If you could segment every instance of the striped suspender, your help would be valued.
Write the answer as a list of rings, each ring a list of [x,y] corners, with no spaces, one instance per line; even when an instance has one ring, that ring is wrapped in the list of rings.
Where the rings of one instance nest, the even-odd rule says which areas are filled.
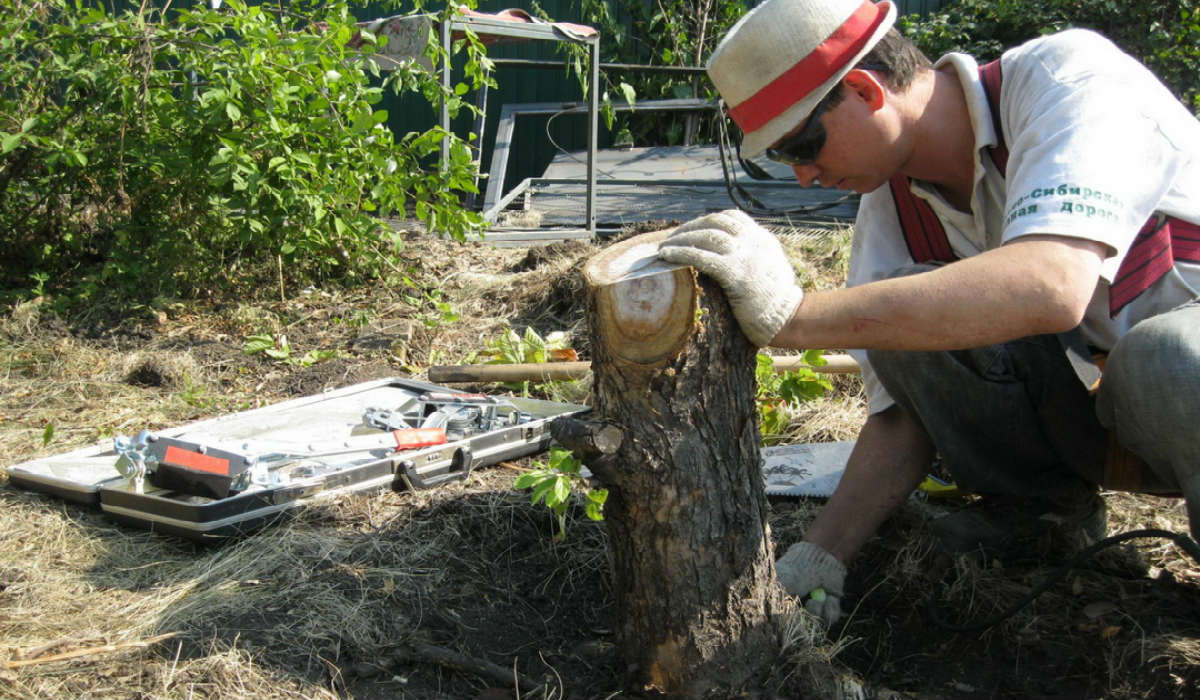
[[[1200,263],[1200,225],[1156,214],[1144,225],[1124,258],[1109,292],[1110,315],[1114,316],[1124,307],[1171,270],[1176,259]],[[902,230],[910,255],[915,262],[951,262],[957,259],[951,248],[944,228],[928,203],[911,192],[909,178],[898,173],[889,183]],[[1000,63],[999,59],[980,66],[981,79],[984,85],[998,141],[988,152],[1002,176],[1006,173],[1008,153],[1000,123],[999,112],[1002,76]]]
[[[1200,263],[1200,226],[1172,217],[1155,215],[1144,225],[1126,254],[1109,289],[1110,315],[1114,316],[1123,308],[1172,269],[1175,259]]]
[[[916,263],[939,262],[951,262],[957,259],[950,245],[944,227],[927,202],[912,193],[909,178],[898,173],[889,182],[904,237],[911,257]],[[979,67],[979,71],[984,85],[999,144],[988,150],[1001,175],[1005,174],[1008,154],[999,122],[1000,91],[1002,80],[1000,60],[998,59]]]

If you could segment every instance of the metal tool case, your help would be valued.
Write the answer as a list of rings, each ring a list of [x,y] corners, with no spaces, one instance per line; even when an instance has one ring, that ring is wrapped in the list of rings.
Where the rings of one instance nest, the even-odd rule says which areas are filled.
[[[551,440],[548,424],[554,417],[588,410],[584,406],[518,398],[470,394],[410,379],[388,378],[152,433],[144,432],[135,440],[124,438],[63,454],[7,467],[12,484],[100,508],[116,521],[196,540],[216,540],[253,531],[303,506],[351,492],[390,486],[398,490],[429,488],[467,476],[476,468],[546,450]],[[197,472],[226,462],[237,464],[218,478]],[[423,441],[430,431],[445,431],[438,445],[412,439],[419,432]],[[180,467],[162,459],[172,450],[187,457]],[[189,489],[188,473],[203,476]],[[152,468],[132,469],[144,457]],[[165,478],[171,465],[177,472]]]

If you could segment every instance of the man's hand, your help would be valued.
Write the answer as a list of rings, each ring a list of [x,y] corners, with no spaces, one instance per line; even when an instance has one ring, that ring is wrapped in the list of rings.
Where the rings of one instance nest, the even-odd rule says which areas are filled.
[[[659,257],[669,262],[688,265],[713,278],[722,286],[743,331],[757,347],[767,346],[788,320],[803,297],[803,292],[795,283],[794,271],[776,237],[739,210],[728,210],[695,219],[681,226],[660,243]]]
[[[827,551],[817,545],[802,541],[791,546],[788,550],[776,563],[777,576],[790,596],[808,597],[804,604],[808,611],[822,618],[827,625],[835,623],[841,616],[841,600],[846,572],[845,566]]]

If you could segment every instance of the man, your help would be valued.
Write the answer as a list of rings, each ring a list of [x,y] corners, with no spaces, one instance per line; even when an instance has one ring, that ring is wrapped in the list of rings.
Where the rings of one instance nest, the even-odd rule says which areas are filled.
[[[935,454],[959,484],[982,496],[978,503],[932,522],[935,533],[950,550],[1013,551],[1048,530],[1081,530],[1093,538],[1103,536],[1105,511],[1096,486],[1186,496],[1193,535],[1200,529],[1200,226],[1200,123],[1141,65],[1094,32],[1075,30],[1041,38],[1007,52],[984,72],[968,55],[952,54],[932,64],[893,29],[894,6],[862,0],[767,0],[735,24],[711,57],[707,70],[743,133],[743,157],[766,156],[791,165],[799,182],[862,192],[847,289],[803,294],[775,238],[739,211],[717,213],[686,223],[661,244],[661,258],[693,266],[721,282],[744,332],[759,346],[856,349],[871,407],[841,482],[808,531],[778,562],[779,577],[791,595],[810,596],[806,605],[831,623],[838,618],[846,563],[927,473]],[[1108,353],[1102,381],[1092,355]]]

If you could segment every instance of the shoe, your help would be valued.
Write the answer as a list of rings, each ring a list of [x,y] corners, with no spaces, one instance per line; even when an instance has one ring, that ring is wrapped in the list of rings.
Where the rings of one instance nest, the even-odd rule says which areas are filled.
[[[1079,549],[1107,536],[1107,514],[1104,499],[1093,491],[1075,503],[1066,506],[1043,499],[990,496],[981,497],[958,511],[931,520],[930,529],[943,550],[954,554],[981,553],[990,556],[1001,556],[1035,548],[1045,551],[1045,544],[1058,545],[1066,544],[1073,549]]]

